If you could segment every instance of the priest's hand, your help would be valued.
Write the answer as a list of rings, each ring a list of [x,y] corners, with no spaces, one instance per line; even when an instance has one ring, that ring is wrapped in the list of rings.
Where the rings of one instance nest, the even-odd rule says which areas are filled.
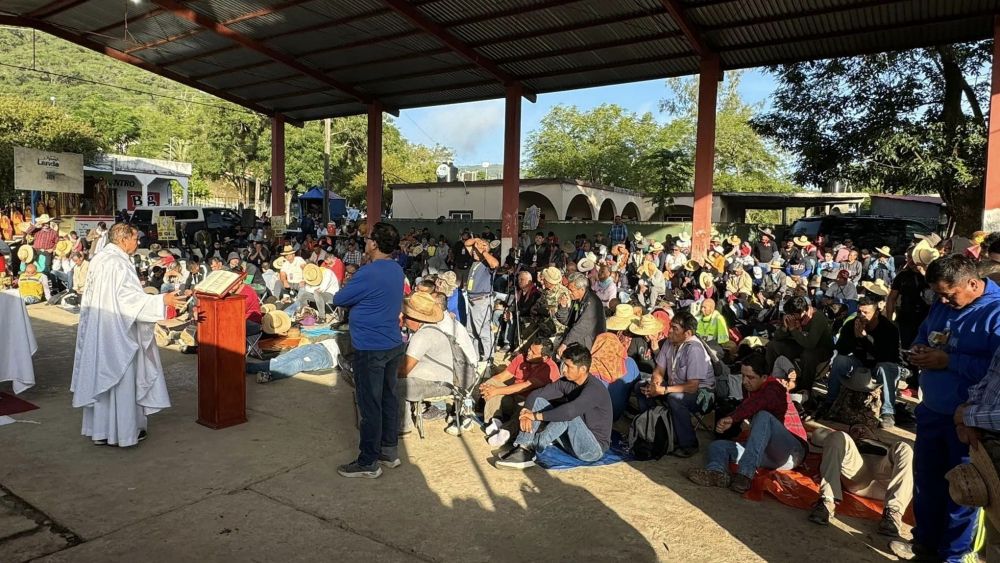
[[[168,292],[163,294],[163,301],[165,306],[169,308],[177,308],[183,304],[183,297],[173,292]]]

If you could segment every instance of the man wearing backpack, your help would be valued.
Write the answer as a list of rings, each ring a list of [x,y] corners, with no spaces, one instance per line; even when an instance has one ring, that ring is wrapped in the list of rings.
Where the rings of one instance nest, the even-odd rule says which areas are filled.
[[[676,440],[676,448],[671,453],[679,457],[690,457],[698,451],[698,442],[690,414],[698,409],[697,400],[700,388],[713,389],[715,384],[715,376],[712,362],[706,347],[697,337],[698,320],[689,312],[685,310],[677,313],[672,320],[666,344],[662,346],[656,358],[656,363],[651,379],[647,382],[641,382],[637,388],[640,410],[645,411],[665,401],[670,413],[673,430]]]
[[[873,281],[880,279],[884,281],[887,286],[891,286],[896,273],[895,270],[895,265],[889,246],[884,246],[875,249],[877,253],[877,260],[872,260],[866,271],[868,278]]]
[[[408,404],[415,402],[421,402],[427,397],[450,395],[454,376],[454,361],[451,344],[447,334],[434,326],[444,319],[444,311],[431,294],[424,292],[415,292],[403,302],[403,323],[411,335],[407,344],[404,358],[399,368],[398,394],[400,398],[400,435],[412,431],[412,420],[409,415]]]

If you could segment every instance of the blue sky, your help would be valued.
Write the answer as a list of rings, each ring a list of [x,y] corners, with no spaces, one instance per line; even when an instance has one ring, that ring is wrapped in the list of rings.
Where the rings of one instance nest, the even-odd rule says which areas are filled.
[[[457,165],[477,165],[483,162],[502,163],[503,113],[503,99],[480,102],[404,110],[395,122],[404,135],[413,142],[429,145],[440,144],[455,150]],[[522,104],[522,148],[524,139],[539,123],[552,107],[560,104],[574,105],[582,109],[589,109],[604,103],[616,104],[638,113],[653,112],[659,120],[665,118],[658,111],[659,101],[671,93],[662,79],[658,80],[538,95],[536,104],[524,100]],[[774,89],[773,79],[762,70],[746,70],[741,77],[740,92],[747,103],[766,102]]]

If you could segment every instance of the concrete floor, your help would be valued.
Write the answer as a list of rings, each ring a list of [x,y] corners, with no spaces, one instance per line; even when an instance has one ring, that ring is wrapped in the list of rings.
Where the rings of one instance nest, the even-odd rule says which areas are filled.
[[[807,514],[772,501],[751,502],[722,489],[702,489],[688,482],[681,473],[701,461],[674,459],[559,472],[498,470],[489,465],[490,451],[478,430],[459,439],[444,433],[442,422],[428,423],[429,437],[406,436],[401,445],[402,468],[387,471],[379,480],[347,480],[336,475],[335,467],[355,457],[356,436],[351,389],[334,375],[303,376],[263,386],[248,382],[248,423],[219,431],[196,425],[196,359],[171,350],[160,351],[174,407],[151,417],[149,439],[133,449],[96,447],[80,435],[81,412],[71,408],[69,388],[77,318],[59,309],[40,305],[29,308],[39,347],[35,360],[37,386],[22,396],[41,408],[15,417],[20,423],[0,427],[0,562],[41,561],[525,561],[799,561],[873,561],[885,559],[885,539],[874,534],[875,521],[846,520],[823,529],[806,522]]]

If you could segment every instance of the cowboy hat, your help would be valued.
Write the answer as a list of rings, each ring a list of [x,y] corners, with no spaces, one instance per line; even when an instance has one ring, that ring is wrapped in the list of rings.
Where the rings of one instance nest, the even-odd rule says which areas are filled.
[[[146,287],[142,290],[147,294],[151,295],[155,295],[159,294],[159,290],[157,288],[153,287]]]
[[[633,237],[636,242],[640,242],[643,240],[643,236],[641,232],[638,231],[633,234]]]
[[[290,245],[286,244],[280,253],[279,252],[280,256],[292,255],[296,254],[294,248]]]
[[[590,272],[592,270],[596,267],[595,261],[589,255],[577,262],[577,270],[582,273]]]
[[[862,282],[862,286],[864,290],[875,295],[883,297],[887,296],[889,293],[891,288],[886,285],[885,281],[881,279],[876,279],[878,280]]]
[[[877,247],[876,246],[875,251],[883,256],[891,258],[892,254],[890,248],[887,246],[883,246],[881,247]]]
[[[403,313],[405,317],[421,322],[428,323],[436,323],[440,321],[444,318],[444,313],[442,308],[437,302],[431,294],[423,292],[415,292],[404,300],[403,309]]]
[[[702,272],[698,278],[698,283],[701,288],[706,290],[713,285],[715,280],[713,275],[708,272]]]
[[[979,446],[970,450],[970,463],[958,465],[949,471],[945,476],[949,483],[949,493],[952,499],[957,503],[964,506],[983,507],[987,515],[995,526],[1000,520],[1000,477],[997,472],[996,466],[992,460],[990,452],[995,450],[996,445],[992,437],[984,437]]]
[[[565,254],[575,253],[577,249],[573,242],[569,241],[562,242],[561,248]]]
[[[637,319],[634,319],[628,329],[633,334],[639,336],[646,336],[660,333],[663,329],[664,323],[651,314],[645,314]]]
[[[283,268],[286,262],[286,261],[283,257],[279,257],[273,261],[272,265],[275,270],[279,270]]]
[[[773,234],[772,229],[768,228],[763,228],[765,229],[758,229],[758,232],[763,236],[767,236],[771,238],[775,238]]]
[[[769,264],[770,268],[776,268],[780,269],[782,267],[783,263],[781,259],[776,257],[774,258],[773,258]]]
[[[34,250],[30,245],[24,244],[18,248],[17,253],[18,260],[24,263],[29,263],[33,262],[35,257]]]
[[[942,238],[936,233],[930,233],[928,234],[918,234],[914,235],[914,238],[922,241],[928,244],[930,248],[935,248],[941,244]]]
[[[562,284],[562,274],[558,268],[552,267],[546,267],[541,273],[542,280],[552,284]]]
[[[940,253],[937,249],[930,246],[926,239],[915,246],[911,252],[911,259],[915,264],[926,267],[936,260],[940,257]]]
[[[68,240],[60,240],[56,245],[54,251],[55,255],[59,257],[63,257],[67,256],[71,252],[73,247],[72,243]]]
[[[36,225],[41,225],[46,224],[51,222],[51,217],[47,214],[41,214],[34,221]]]
[[[796,282],[795,276],[787,276],[786,279],[786,286],[790,289],[794,289],[799,286],[797,280]]]
[[[457,274],[453,271],[446,271],[438,275],[437,282],[447,286],[449,292],[454,289],[458,287],[458,283]]]
[[[615,309],[614,315],[607,318],[606,323],[607,330],[612,331],[619,331],[627,329],[636,318],[632,306],[627,304],[618,304]]]
[[[733,235],[728,238],[728,241],[732,246],[737,247],[741,245],[742,241],[740,237],[736,235]]]
[[[684,264],[684,268],[686,271],[693,272],[698,270],[700,266],[699,262],[694,259],[690,259]]]
[[[162,248],[163,247],[159,244],[157,243],[153,243],[149,245],[149,252],[152,253],[158,253]]]
[[[811,243],[807,237],[803,235],[793,238],[792,240],[795,245],[801,247],[805,247],[810,245]]]
[[[848,377],[843,383],[844,387],[853,391],[865,393],[875,390],[876,386],[872,379],[872,371],[866,367],[859,366],[854,368]]]
[[[691,236],[689,233],[685,232],[681,232],[677,237],[677,241],[681,243],[687,243],[691,241]]]
[[[264,315],[270,312],[277,310],[275,304],[271,303],[267,303],[261,306],[261,314]]]
[[[323,280],[323,273],[320,267],[315,264],[307,264],[303,269],[303,279],[308,286],[319,286]]]
[[[490,250],[495,249],[501,246],[501,241],[499,240],[492,240],[494,241],[490,241],[489,246]]]
[[[654,252],[661,252],[665,249],[661,242],[655,241],[651,244],[649,251]]]
[[[274,310],[263,315],[262,322],[262,331],[267,334],[286,335],[292,326],[292,321],[288,314],[280,310]]]

